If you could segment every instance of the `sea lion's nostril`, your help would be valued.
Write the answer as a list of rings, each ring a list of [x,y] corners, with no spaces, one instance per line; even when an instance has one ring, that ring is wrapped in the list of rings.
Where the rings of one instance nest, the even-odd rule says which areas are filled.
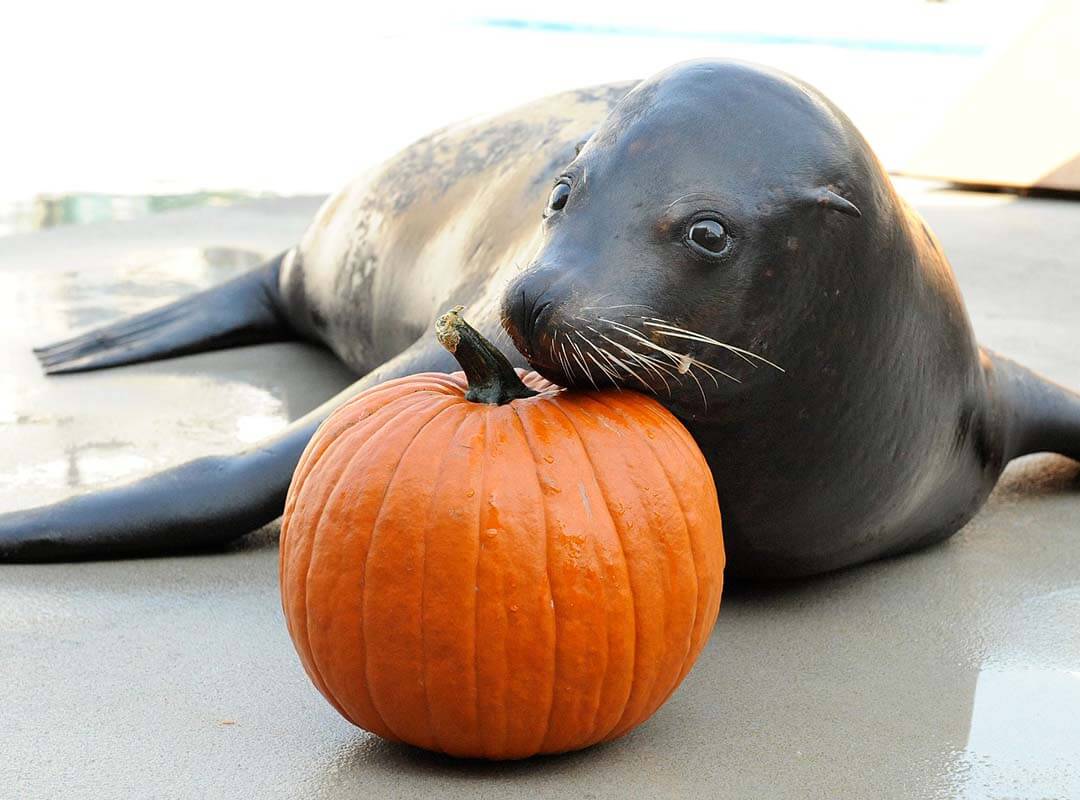
[[[514,298],[507,306],[507,317],[520,334],[525,344],[531,343],[546,321],[547,316],[554,303],[550,293],[550,287],[545,280],[538,287],[535,280],[526,280],[519,287],[515,287],[509,296]]]
[[[531,316],[530,331],[530,338],[534,337],[536,333],[542,326],[544,314],[551,309],[554,304],[552,300],[545,300],[534,305],[534,309]]]

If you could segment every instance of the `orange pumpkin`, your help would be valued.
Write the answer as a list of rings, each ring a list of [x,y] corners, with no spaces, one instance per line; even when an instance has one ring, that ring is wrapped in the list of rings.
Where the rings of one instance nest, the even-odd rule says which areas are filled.
[[[672,415],[654,400],[634,392],[562,390],[531,372],[522,380],[500,353],[459,317],[456,309],[439,320],[439,336],[466,372],[420,374],[378,385],[357,396],[326,420],[306,449],[290,487],[282,528],[281,591],[288,628],[304,667],[318,689],[347,720],[380,736],[459,756],[505,759],[577,749],[622,735],[654,713],[686,676],[714,625],[720,601],[724,560],[719,512],[712,476],[692,437]]]

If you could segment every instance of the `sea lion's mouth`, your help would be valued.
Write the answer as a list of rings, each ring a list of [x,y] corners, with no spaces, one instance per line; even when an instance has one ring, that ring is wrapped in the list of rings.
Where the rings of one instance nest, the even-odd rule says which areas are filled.
[[[510,316],[502,321],[514,344],[536,372],[564,387],[594,389],[612,388],[631,389],[656,395],[660,400],[707,410],[711,398],[742,383],[747,374],[760,368],[784,372],[781,367],[758,354],[724,342],[663,317],[649,306],[630,304],[585,307],[570,314],[565,308],[552,304],[536,309],[528,335]]]
[[[662,396],[672,396],[682,383],[696,381],[699,375],[725,374],[701,360],[696,353],[698,346],[692,342],[683,342],[675,349],[664,344],[665,333],[661,330],[650,330],[647,324],[653,320],[615,307],[592,307],[570,314],[548,302],[536,310],[528,330],[519,327],[513,318],[504,318],[504,325],[514,344],[534,369],[545,377],[567,387],[600,389],[613,387],[634,389]]]

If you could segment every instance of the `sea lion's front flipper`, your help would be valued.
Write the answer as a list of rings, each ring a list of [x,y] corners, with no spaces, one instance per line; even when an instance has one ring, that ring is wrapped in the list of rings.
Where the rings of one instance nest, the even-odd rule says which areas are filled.
[[[283,512],[286,493],[297,462],[318,425],[340,404],[370,386],[417,371],[449,368],[446,352],[432,342],[410,348],[295,422],[278,435],[238,453],[197,459],[126,485],[81,495],[52,505],[0,514],[0,562],[39,562],[90,560],[148,556],[216,547],[241,536],[277,518]]]
[[[283,254],[260,267],[223,284],[181,299],[168,305],[133,316],[73,338],[35,349],[35,353],[47,374],[74,373],[248,344],[297,338],[281,314],[278,291],[278,276]]]

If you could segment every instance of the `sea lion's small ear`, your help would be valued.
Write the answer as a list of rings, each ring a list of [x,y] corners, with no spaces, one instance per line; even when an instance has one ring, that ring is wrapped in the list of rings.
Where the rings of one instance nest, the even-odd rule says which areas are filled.
[[[592,136],[594,132],[592,130],[575,144],[575,157],[580,154],[582,150],[588,142]]]
[[[856,218],[861,218],[861,213],[857,206],[828,187],[822,187],[814,192],[814,199],[820,205],[830,210],[837,211],[843,214]]]

